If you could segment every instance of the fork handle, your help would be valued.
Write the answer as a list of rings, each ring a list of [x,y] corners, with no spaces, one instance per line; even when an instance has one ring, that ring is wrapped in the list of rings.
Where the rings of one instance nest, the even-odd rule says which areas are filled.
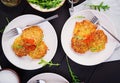
[[[54,19],[58,17],[58,14],[57,14],[55,15],[54,15],[45,19],[39,21],[39,22],[32,24],[35,25],[36,25],[43,22],[48,21]]]
[[[99,24],[99,26],[100,26],[107,32],[115,39],[120,43],[120,40],[109,31],[105,28]]]

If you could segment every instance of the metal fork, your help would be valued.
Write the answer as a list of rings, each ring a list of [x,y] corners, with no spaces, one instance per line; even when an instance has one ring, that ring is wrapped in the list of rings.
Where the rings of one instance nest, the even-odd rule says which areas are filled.
[[[108,30],[104,27],[105,26],[100,25],[99,20],[96,16],[92,16],[94,17],[91,19],[91,22],[95,24],[100,26],[102,28],[108,33],[116,40],[120,43],[120,40],[115,36]]]
[[[16,27],[8,31],[5,35],[10,38],[11,37],[15,36],[21,33],[22,33],[22,28],[18,27]],[[47,21],[54,19],[58,17],[58,14],[54,15],[45,19],[41,20],[40,21],[35,23],[31,25],[27,25],[24,27],[29,26],[36,25],[44,22]]]
[[[69,0],[70,5],[71,3],[71,8],[69,10],[72,14],[74,11],[74,4],[73,0]]]

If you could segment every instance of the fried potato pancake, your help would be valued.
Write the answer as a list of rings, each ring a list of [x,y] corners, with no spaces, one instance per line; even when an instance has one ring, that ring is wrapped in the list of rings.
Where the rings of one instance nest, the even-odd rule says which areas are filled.
[[[48,48],[44,41],[41,41],[39,45],[36,45],[38,46],[34,49],[36,50],[31,51],[29,54],[29,56],[33,58],[34,59],[38,59],[44,56],[47,52]]]
[[[24,44],[22,40],[21,36],[20,36],[16,38],[12,46],[12,48],[16,55],[20,57],[28,55],[27,54],[27,53],[25,49],[25,47],[23,47],[23,43]]]
[[[31,26],[23,30],[21,37],[22,35],[22,39],[33,39],[34,40],[36,45],[41,41],[42,41],[44,34],[43,36],[43,32],[42,29],[38,26]]]
[[[73,36],[71,40],[71,46],[74,50],[76,52],[80,53],[84,53],[89,50],[89,47],[87,43],[83,41],[88,38],[89,35],[95,31],[96,31],[97,26],[92,23],[88,20],[84,20],[81,22],[76,22],[73,33]]]
[[[106,42],[107,44],[107,37],[102,30],[97,30],[97,26],[88,20],[84,20],[80,22],[76,22],[73,32],[73,36],[71,40],[71,46],[74,51],[82,54],[89,50],[93,52],[98,52],[104,49],[105,47]]]
[[[83,42],[83,40],[78,39],[74,37],[73,37],[71,41],[72,43],[72,45],[71,45],[75,52],[82,53],[84,53],[89,50],[89,48],[87,44],[88,43]]]
[[[48,48],[44,41],[43,42],[43,37],[44,35],[42,29],[38,26],[31,26],[23,30],[22,34],[18,37],[16,38],[12,46],[12,48],[16,55],[20,57],[28,55],[29,56],[34,59],[39,59],[44,56],[47,52]]]
[[[98,52],[104,49],[105,47],[106,42],[107,44],[107,37],[103,31],[102,30],[98,30],[92,34],[94,37],[92,41],[92,43],[91,41],[89,47],[92,52]]]
[[[73,33],[74,36],[79,36],[82,40],[84,37],[84,39],[88,36],[93,32],[96,30],[97,26],[92,23],[88,20],[84,20],[81,22],[76,22],[75,27]]]

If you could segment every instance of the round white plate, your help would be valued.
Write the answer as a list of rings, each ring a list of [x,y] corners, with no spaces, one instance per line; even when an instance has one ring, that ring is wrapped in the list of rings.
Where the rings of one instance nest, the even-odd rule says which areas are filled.
[[[73,32],[75,24],[78,21],[82,21],[84,19],[91,19],[93,15],[93,14],[97,16],[99,18],[100,24],[106,28],[116,36],[116,30],[113,25],[109,18],[105,15],[104,14],[94,10],[84,10],[82,11],[81,11],[75,14],[68,19],[64,25],[63,28],[61,36],[61,42],[64,50],[67,56],[75,62],[79,64],[88,66],[93,65],[95,65],[103,62],[110,57],[114,50],[117,44],[116,40],[112,37],[105,31],[103,30],[107,36],[108,37],[108,41],[106,45],[105,49],[99,52],[91,52],[89,51],[84,54],[82,54],[74,52],[72,48],[71,47],[71,39],[73,35]],[[79,18],[79,16],[83,16],[86,18]],[[101,29],[100,26],[99,28]]]
[[[37,69],[42,67],[42,65],[37,63],[41,60],[39,59],[31,59],[31,57],[26,56],[22,57],[18,57],[13,51],[11,47],[14,41],[17,36],[11,38],[7,38],[5,34],[11,29],[17,27],[23,27],[27,25],[33,24],[41,20],[41,19],[45,19],[39,16],[30,14],[25,14],[27,15],[23,15],[16,18],[9,23],[5,29],[2,37],[2,47],[5,55],[10,62],[16,66],[22,69],[29,70]],[[49,62],[54,56],[57,48],[57,42],[58,44],[57,37],[56,33],[52,25],[47,21],[39,24],[37,25],[40,26],[43,31],[44,35],[44,39],[43,39],[46,44],[47,45],[49,50],[48,50],[46,55],[42,58],[45,60]]]
[[[41,73],[43,74],[39,74],[31,78],[27,83],[35,83],[35,81],[41,79],[45,81],[47,82],[45,83],[69,83],[65,78],[57,74],[53,73]]]

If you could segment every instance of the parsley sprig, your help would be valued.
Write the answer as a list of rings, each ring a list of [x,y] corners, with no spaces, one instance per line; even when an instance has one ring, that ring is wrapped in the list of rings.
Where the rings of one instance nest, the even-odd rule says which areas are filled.
[[[100,11],[101,11],[102,8],[104,11],[105,11],[109,9],[111,7],[108,5],[104,5],[104,2],[101,2],[101,3],[97,5],[96,4],[92,4],[88,6],[92,9],[94,9]]]
[[[72,83],[81,83],[77,76],[75,74],[72,70],[68,61],[68,59],[66,55],[66,59],[69,72],[72,79]]]
[[[6,16],[6,20],[8,24],[10,22],[8,18]]]
[[[82,19],[86,17],[83,16],[75,16],[74,19]]]
[[[42,64],[44,66],[48,65],[50,67],[55,66],[59,66],[61,64],[56,63],[55,65],[52,61],[48,62],[45,60],[43,59],[42,58],[38,64]]]

